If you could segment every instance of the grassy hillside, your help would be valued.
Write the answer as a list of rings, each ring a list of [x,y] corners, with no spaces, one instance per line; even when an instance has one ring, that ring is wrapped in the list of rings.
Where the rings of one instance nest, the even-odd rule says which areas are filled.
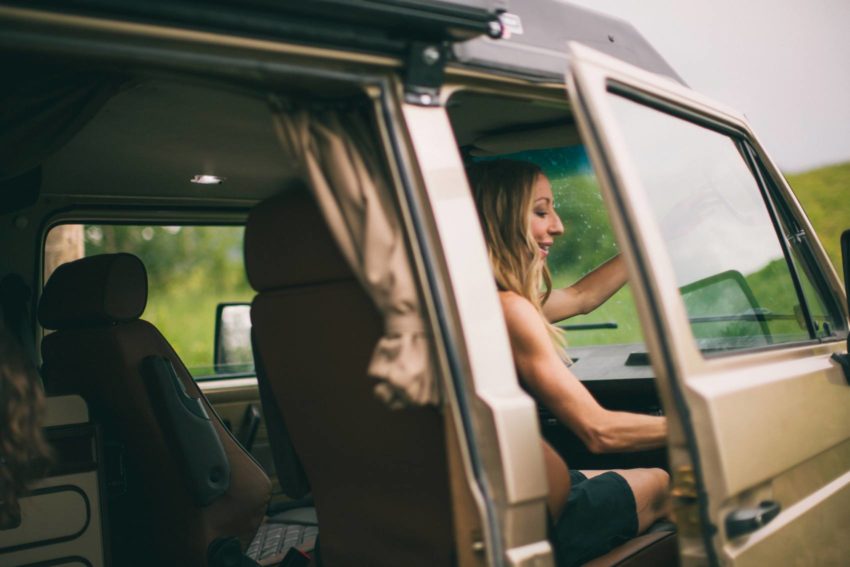
[[[840,276],[841,270],[840,236],[843,230],[850,228],[850,162],[825,167],[787,176],[789,182],[800,201]]]

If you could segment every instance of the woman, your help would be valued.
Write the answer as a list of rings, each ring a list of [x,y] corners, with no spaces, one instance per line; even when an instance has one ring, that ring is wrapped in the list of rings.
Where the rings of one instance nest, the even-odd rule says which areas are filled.
[[[608,410],[600,406],[565,364],[564,340],[560,329],[547,322],[584,312],[598,305],[623,285],[626,276],[622,260],[616,257],[571,288],[551,292],[551,280],[546,263],[550,247],[564,228],[555,210],[551,186],[540,168],[530,163],[510,159],[475,163],[468,171],[493,268],[518,373],[525,387],[565,425],[575,432],[593,453],[642,450],[664,446],[667,431],[665,418]],[[556,554],[560,565],[579,564],[640,533],[664,515],[669,476],[661,469],[571,472],[567,476],[565,468],[547,445],[545,451],[550,490],[549,509],[555,523]]]

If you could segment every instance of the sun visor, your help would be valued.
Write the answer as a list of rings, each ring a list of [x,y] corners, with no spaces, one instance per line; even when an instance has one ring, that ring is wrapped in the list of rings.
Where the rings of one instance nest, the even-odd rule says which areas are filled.
[[[582,143],[578,132],[574,125],[559,125],[555,126],[485,136],[474,141],[469,150],[469,155],[476,157],[486,157],[509,154],[523,151],[557,147],[565,147],[574,146]]]

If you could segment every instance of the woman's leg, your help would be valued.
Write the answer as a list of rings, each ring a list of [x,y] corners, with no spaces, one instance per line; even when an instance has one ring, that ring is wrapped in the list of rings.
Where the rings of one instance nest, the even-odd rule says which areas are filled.
[[[559,517],[567,501],[571,488],[571,482],[568,467],[562,459],[557,453],[547,442],[543,441],[542,444],[544,455],[545,465],[549,489],[547,503],[550,515],[554,521]]]
[[[631,489],[635,499],[638,522],[638,533],[642,533],[657,520],[666,516],[669,511],[669,503],[668,494],[670,478],[667,472],[659,468],[640,468],[636,469],[619,469],[610,471],[617,473],[625,479]],[[589,478],[607,472],[606,470],[583,470],[582,472]]]

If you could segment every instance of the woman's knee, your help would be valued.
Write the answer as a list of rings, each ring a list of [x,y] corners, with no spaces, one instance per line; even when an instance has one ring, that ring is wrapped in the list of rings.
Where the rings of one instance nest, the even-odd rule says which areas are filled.
[[[657,520],[665,516],[667,512],[668,493],[670,478],[669,474],[661,468],[646,468],[644,469],[632,469],[617,472],[628,482],[634,496],[638,521],[638,531],[642,532]]]
[[[670,477],[668,473],[662,469],[658,468],[641,468],[635,469],[619,470],[615,471],[623,477],[628,483],[631,488],[637,502],[639,509],[647,505],[657,507],[659,502],[663,500],[666,496],[668,491],[670,481]]]
[[[668,472],[663,469],[657,468],[650,469],[646,469],[651,476],[655,491],[659,492],[666,493],[669,488],[670,482],[670,476]]]

